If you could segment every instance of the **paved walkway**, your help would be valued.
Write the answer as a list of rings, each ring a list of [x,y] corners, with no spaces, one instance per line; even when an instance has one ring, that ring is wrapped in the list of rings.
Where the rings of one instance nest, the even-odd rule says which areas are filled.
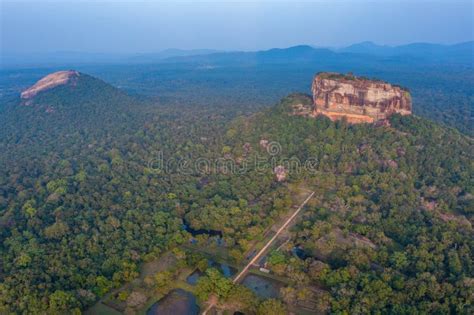
[[[284,223],[278,230],[275,234],[266,244],[254,257],[242,270],[233,280],[233,283],[237,283],[241,280],[248,270],[266,251],[291,222],[300,212],[306,204],[313,196],[316,193],[313,191]],[[211,303],[202,314],[206,315],[208,311],[214,307],[216,303]]]

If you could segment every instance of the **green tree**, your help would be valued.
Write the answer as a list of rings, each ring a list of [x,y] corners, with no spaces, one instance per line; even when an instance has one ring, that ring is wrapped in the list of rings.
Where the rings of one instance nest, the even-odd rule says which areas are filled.
[[[257,315],[266,315],[270,314],[275,315],[283,315],[287,314],[287,311],[282,302],[278,300],[274,299],[269,299],[264,301],[258,306],[257,311]]]
[[[69,293],[61,290],[58,290],[49,296],[49,307],[51,311],[61,313],[62,313],[70,308],[71,310],[75,303],[75,299],[72,294]]]

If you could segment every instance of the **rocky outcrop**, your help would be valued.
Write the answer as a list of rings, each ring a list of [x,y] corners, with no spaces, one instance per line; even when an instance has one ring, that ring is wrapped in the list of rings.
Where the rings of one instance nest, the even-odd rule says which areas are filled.
[[[39,81],[29,88],[21,93],[21,98],[25,100],[31,99],[39,93],[44,91],[49,90],[58,86],[68,84],[75,84],[76,80],[80,76],[79,72],[71,70],[66,71],[59,71],[48,75],[39,80]]]
[[[282,182],[283,181],[287,178],[288,172],[283,165],[279,165],[274,168],[274,173],[278,182]]]
[[[312,116],[323,114],[333,120],[338,120],[344,118],[350,123],[370,123],[384,120],[394,113],[398,113],[404,115],[409,115],[412,111],[412,106],[411,97],[408,90],[398,86],[392,85],[383,81],[365,79],[367,78],[357,77],[350,74],[346,75],[334,73],[320,73],[315,76],[312,84],[313,100],[313,107]]]

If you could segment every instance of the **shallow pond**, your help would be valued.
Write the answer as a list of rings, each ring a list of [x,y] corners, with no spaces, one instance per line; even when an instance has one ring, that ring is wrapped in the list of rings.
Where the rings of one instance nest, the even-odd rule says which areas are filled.
[[[195,236],[205,234],[211,236],[219,236],[221,239],[223,235],[221,231],[204,229],[195,229],[191,228],[186,222],[182,225],[182,228],[188,232],[193,236]]]
[[[224,276],[224,277],[229,278],[233,277],[236,273],[237,271],[236,269],[224,263],[219,263],[212,260],[208,260],[208,266],[214,268],[218,269]],[[198,270],[196,270],[190,275],[186,278],[187,283],[192,284],[190,285],[195,285],[200,277],[204,274]]]
[[[235,275],[237,271],[236,269],[224,263],[219,263],[212,260],[209,260],[209,267],[215,268],[219,270],[224,276],[224,277],[229,278]]]
[[[257,275],[249,274],[243,280],[242,284],[253,291],[256,295],[262,298],[278,298],[280,294],[280,290],[284,285],[284,284],[276,280],[269,278]]]
[[[190,275],[186,278],[186,282],[189,284],[194,285],[196,285],[198,280],[203,274],[203,273],[198,270],[196,270]]]
[[[305,250],[300,247],[294,247],[292,250],[293,255],[294,255],[303,260],[304,260],[310,257],[305,251]]]
[[[200,310],[195,296],[191,293],[187,291],[180,289],[173,290],[164,297],[152,305],[146,314],[149,315],[198,315]]]

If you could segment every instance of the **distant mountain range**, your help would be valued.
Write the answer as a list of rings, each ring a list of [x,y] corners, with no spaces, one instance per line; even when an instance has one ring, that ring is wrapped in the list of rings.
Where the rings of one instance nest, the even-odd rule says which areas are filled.
[[[340,49],[318,48],[307,45],[302,45],[281,49],[276,48],[268,50],[252,52],[225,52],[191,56],[176,56],[161,60],[164,62],[173,62],[202,63],[212,65],[247,64],[271,64],[286,63],[290,64],[301,63],[306,63],[333,62],[334,64],[357,63],[363,63],[370,59],[379,61],[396,60],[401,60],[406,62],[415,61],[418,63],[434,63],[445,62],[463,64],[473,64],[474,52],[474,41],[451,45],[446,45],[422,43],[417,43],[400,46],[384,46],[375,44],[371,42],[365,42],[353,45]]]
[[[474,41],[465,42],[452,45],[446,45],[426,43],[415,43],[404,45],[396,46],[378,45],[372,42],[368,41],[351,45],[347,47],[337,50],[338,52],[351,53],[365,54],[381,56],[399,56],[403,55],[426,56],[436,56],[443,57],[441,56],[462,57],[470,57],[472,61],[474,54]]]
[[[337,58],[339,54],[331,50],[323,48],[316,48],[306,45],[300,45],[282,49],[278,48],[263,51],[249,52],[243,52],[239,51],[233,52],[223,52],[204,55],[200,55],[181,57],[173,57],[163,60],[163,62],[182,63],[180,62],[191,63],[197,63],[223,66],[221,65],[264,64],[295,63],[310,62],[316,60]]]
[[[374,58],[414,58],[418,61],[435,62],[473,63],[474,55],[474,41],[450,45],[446,45],[426,43],[416,43],[398,46],[379,45],[372,42],[362,42],[338,49],[318,48],[307,45],[302,45],[285,48],[276,48],[253,52],[235,51],[225,52],[209,49],[184,50],[180,49],[169,49],[154,53],[132,54],[87,53],[71,52],[64,52],[33,54],[16,54],[6,53],[2,54],[1,63],[2,68],[32,67],[39,66],[71,66],[89,64],[132,64],[174,62],[224,64],[232,63],[236,64],[249,63],[288,63],[311,62],[323,59],[330,60],[337,60],[349,58],[353,59]]]
[[[168,49],[155,53],[138,53],[134,54],[116,53],[99,53],[79,52],[67,51],[47,53],[2,53],[0,61],[0,68],[30,67],[41,66],[69,66],[91,64],[97,64],[152,63],[159,62],[166,58],[175,57],[180,57],[196,55],[203,55],[220,52],[218,50],[204,49],[185,50],[179,49]]]
[[[207,49],[195,49],[189,50],[177,49],[171,48],[173,49],[168,49],[155,53],[148,53],[138,54],[129,58],[130,61],[141,63],[139,62],[158,62],[164,59],[174,57],[183,57],[199,55],[206,55],[220,52],[219,50]]]

